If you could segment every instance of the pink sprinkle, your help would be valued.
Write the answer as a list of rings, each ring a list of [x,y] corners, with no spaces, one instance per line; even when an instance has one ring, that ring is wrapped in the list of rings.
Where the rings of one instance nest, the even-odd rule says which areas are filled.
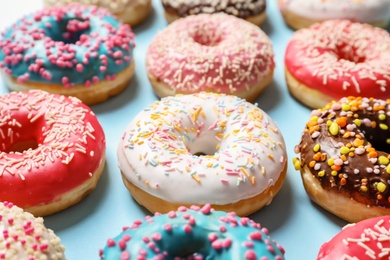
[[[221,240],[217,240],[213,241],[211,245],[212,245],[212,246],[215,250],[219,250],[223,248],[223,244]]]
[[[76,65],[76,69],[78,72],[82,72],[84,68],[83,65],[79,63],[79,64]]]
[[[150,239],[146,236],[145,235],[142,239],[144,243],[146,243],[150,242]]]
[[[225,226],[220,226],[220,231],[222,232],[226,232],[226,230],[227,230]]]
[[[8,221],[9,224],[12,225],[14,221],[14,219],[13,218],[9,218]]]
[[[245,241],[244,244],[245,247],[249,248],[253,248],[254,247],[254,243],[251,241]]]
[[[259,231],[255,231],[251,233],[250,232],[249,237],[253,240],[262,240],[262,235]]]
[[[108,239],[107,242],[107,246],[110,247],[114,247],[116,244],[114,240],[112,239]]]
[[[257,255],[256,255],[255,251],[251,250],[247,250],[245,253],[245,258],[248,260],[255,260],[257,259]]]
[[[118,245],[119,247],[122,251],[126,249],[126,241],[122,239],[118,241]]]
[[[187,233],[191,233],[192,231],[192,227],[190,225],[186,224],[184,227],[184,231]]]
[[[130,255],[127,251],[123,251],[120,256],[120,260],[130,260]]]
[[[204,205],[201,209],[201,212],[206,215],[210,214],[211,209],[211,205],[209,204]]]
[[[172,226],[169,224],[165,224],[163,227],[164,230],[168,232],[172,230]]]
[[[41,251],[44,251],[48,249],[48,244],[41,244],[39,248]]]
[[[240,219],[240,224],[243,226],[247,226],[249,221],[249,218],[244,217]]]
[[[232,240],[228,238],[224,240],[223,243],[223,247],[225,248],[229,248],[231,245],[232,244]]]
[[[178,209],[179,212],[186,212],[187,210],[188,209],[184,206],[180,206]]]
[[[217,238],[217,234],[215,233],[210,233],[208,236],[208,240],[211,242],[215,241]]]
[[[168,217],[171,218],[176,218],[176,212],[175,211],[171,211],[168,213]]]
[[[154,233],[153,235],[152,233],[152,238],[154,241],[158,241],[162,239],[162,234],[160,233]]]

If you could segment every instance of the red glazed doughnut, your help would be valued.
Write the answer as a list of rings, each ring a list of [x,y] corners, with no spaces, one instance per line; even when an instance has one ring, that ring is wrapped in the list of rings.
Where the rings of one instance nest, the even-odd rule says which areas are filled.
[[[342,231],[341,231],[328,242],[324,243],[321,247],[316,260],[352,259],[366,260],[379,259],[390,259],[390,216],[383,216],[369,219],[353,224],[349,224],[343,227]]]
[[[285,55],[285,74],[288,87],[292,95],[304,104],[312,108],[322,107],[333,100],[337,100],[345,96],[358,96],[379,98],[383,99],[390,98],[390,37],[388,31],[365,24],[355,23],[345,20],[330,20],[296,32],[288,44]]]
[[[157,96],[162,97],[178,94],[190,94],[204,91],[235,95],[253,102],[272,80],[275,65],[274,60],[274,54],[271,41],[260,28],[239,18],[223,13],[216,14],[202,14],[185,17],[172,23],[154,38],[147,51],[146,63],[149,79]]]
[[[1,142],[0,151],[0,201],[9,201],[37,216],[48,215],[61,210],[78,202],[87,194],[94,189],[103,170],[105,162],[105,138],[102,128],[93,112],[78,99],[36,90],[28,92],[13,92],[0,97],[0,138]]]

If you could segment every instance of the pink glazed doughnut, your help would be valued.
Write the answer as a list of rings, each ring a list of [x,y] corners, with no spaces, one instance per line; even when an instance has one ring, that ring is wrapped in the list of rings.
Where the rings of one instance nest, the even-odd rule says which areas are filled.
[[[224,13],[216,14],[202,14],[191,16],[175,21],[157,35],[148,48],[146,62],[149,79],[157,96],[162,97],[178,94],[190,94],[203,91],[230,94],[253,102],[263,89],[272,81],[274,66],[274,55],[271,41],[260,28],[246,21]]]
[[[352,259],[366,260],[379,259],[390,259],[390,216],[382,216],[361,221],[357,223],[347,225],[334,237],[330,241],[323,244],[320,249],[316,260]]]
[[[390,21],[390,0],[278,0],[279,8],[286,23],[294,29],[306,28],[315,23],[335,19],[347,19],[355,22],[368,23],[380,27],[386,28]]]

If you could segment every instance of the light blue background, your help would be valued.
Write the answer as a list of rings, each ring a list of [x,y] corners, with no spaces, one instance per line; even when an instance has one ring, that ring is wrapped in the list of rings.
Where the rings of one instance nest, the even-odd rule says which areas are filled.
[[[157,32],[166,26],[160,1],[154,0],[154,7],[147,20],[139,26],[134,28],[137,46],[135,50],[136,72],[135,76],[128,88],[119,95],[101,104],[92,107],[105,131],[107,144],[107,157],[105,169],[96,189],[80,203],[70,208],[51,216],[45,217],[45,225],[54,230],[61,239],[66,248],[66,257],[71,260],[81,260],[98,259],[98,253],[100,248],[104,247],[107,239],[116,236],[121,230],[122,226],[130,225],[133,221],[144,217],[148,212],[136,204],[123,184],[117,164],[116,150],[118,142],[126,126],[140,110],[157,99],[153,92],[146,75],[145,62],[145,56],[147,47]],[[288,152],[288,159],[289,165],[286,179],[282,188],[271,204],[251,216],[255,220],[268,228],[272,237],[286,249],[286,258],[291,260],[306,259],[315,259],[319,248],[323,242],[327,241],[339,231],[345,222],[326,212],[321,208],[311,203],[303,188],[299,172],[295,171],[291,162],[294,155],[294,146],[299,143],[302,130],[309,117],[310,110],[299,103],[289,95],[284,79],[283,62],[285,47],[293,32],[285,25],[277,8],[276,1],[268,1],[267,20],[261,28],[268,34],[274,44],[276,67],[273,83],[260,96],[257,100],[259,107],[265,111],[275,120],[284,136]],[[0,0],[0,30],[20,17],[42,7],[43,2],[35,0]],[[0,79],[0,94],[9,92]]]

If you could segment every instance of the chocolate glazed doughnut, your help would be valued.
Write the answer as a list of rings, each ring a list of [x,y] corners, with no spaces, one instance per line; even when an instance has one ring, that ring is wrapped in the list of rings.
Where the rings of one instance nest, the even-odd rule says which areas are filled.
[[[390,214],[390,166],[389,162],[390,138],[388,127],[390,123],[390,100],[380,100],[372,98],[350,97],[331,102],[323,108],[313,111],[310,120],[303,131],[300,143],[296,148],[296,153],[300,153],[300,158],[294,158],[293,162],[296,169],[301,171],[303,183],[308,194],[312,200],[330,212],[350,222],[355,222],[372,217]]]
[[[170,23],[182,17],[204,13],[209,14],[223,12],[245,20],[259,26],[263,23],[266,17],[266,0],[216,0],[162,0],[162,4],[165,11],[164,15],[169,24]]]

